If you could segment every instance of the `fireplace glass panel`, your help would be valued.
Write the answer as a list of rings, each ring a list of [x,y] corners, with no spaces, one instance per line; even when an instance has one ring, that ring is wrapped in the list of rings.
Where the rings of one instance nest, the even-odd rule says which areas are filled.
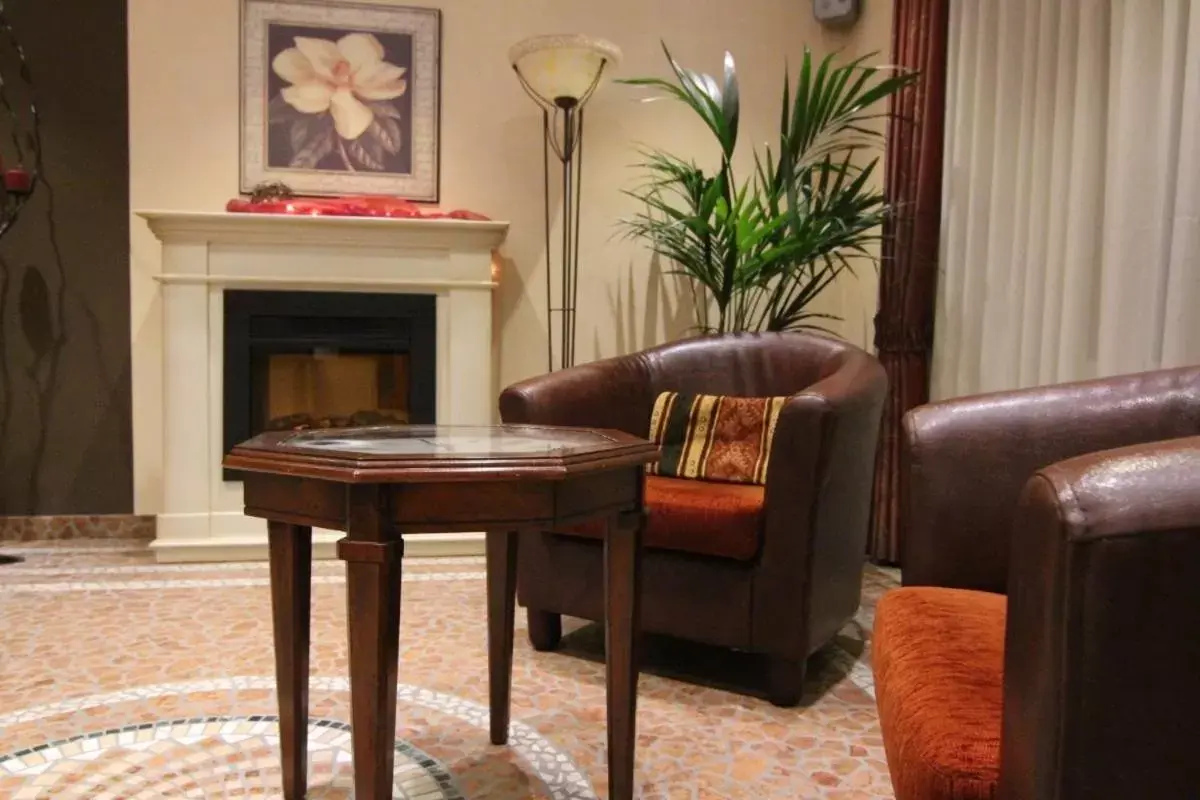
[[[224,401],[224,452],[264,431],[298,431],[395,424],[430,424],[436,422],[436,297],[428,295],[232,290],[225,292]],[[236,471],[224,470],[225,480],[239,480]]]
[[[256,429],[269,431],[322,429],[372,425],[405,424],[409,422],[409,357],[407,353],[349,353],[319,350],[307,353],[273,353],[265,359],[263,379],[266,385],[261,423],[255,425]]]

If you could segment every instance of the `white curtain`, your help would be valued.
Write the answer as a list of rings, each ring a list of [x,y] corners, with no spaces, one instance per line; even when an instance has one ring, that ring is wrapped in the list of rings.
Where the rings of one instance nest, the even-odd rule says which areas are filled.
[[[1200,362],[1200,0],[954,0],[951,9],[944,203],[932,394],[939,398]]]

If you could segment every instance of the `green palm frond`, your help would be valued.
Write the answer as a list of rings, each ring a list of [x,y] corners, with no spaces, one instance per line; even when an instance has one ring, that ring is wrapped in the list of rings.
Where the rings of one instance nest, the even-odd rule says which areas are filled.
[[[785,75],[778,144],[755,152],[752,178],[738,182],[731,165],[738,138],[740,95],[734,58],[726,52],[721,80],[680,66],[663,45],[675,81],[651,77],[624,81],[686,104],[704,123],[720,146],[721,164],[712,174],[660,148],[640,151],[643,181],[626,193],[640,202],[641,210],[620,222],[626,235],[648,241],[655,252],[675,265],[668,272],[684,275],[700,292],[698,326],[712,331],[824,329],[820,323],[833,318],[809,310],[816,298],[844,273],[854,274],[852,260],[872,260],[870,246],[877,241],[889,206],[875,184],[880,158],[862,158],[879,146],[884,136],[871,125],[882,116],[880,103],[913,82],[917,76],[868,66],[869,55],[839,65],[831,55],[817,63],[806,48],[793,90],[790,76]],[[707,325],[707,302],[716,305],[716,326]]]

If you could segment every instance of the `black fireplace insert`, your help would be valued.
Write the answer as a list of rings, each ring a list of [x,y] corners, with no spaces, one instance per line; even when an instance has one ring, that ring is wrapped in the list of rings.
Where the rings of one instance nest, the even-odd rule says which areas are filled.
[[[260,432],[386,424],[426,424],[435,422],[436,384],[436,297],[427,295],[237,290],[225,292],[224,329],[224,452]],[[224,470],[224,480],[241,480],[236,471]]]

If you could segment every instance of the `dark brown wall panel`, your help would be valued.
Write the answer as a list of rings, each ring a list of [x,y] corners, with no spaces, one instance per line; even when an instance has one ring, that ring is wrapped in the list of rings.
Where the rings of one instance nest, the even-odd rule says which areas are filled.
[[[129,183],[126,0],[10,0],[4,3],[18,39],[26,50],[40,111],[45,180],[17,223],[0,242],[0,492],[0,515],[129,513],[132,509],[132,470],[129,332]],[[0,43],[0,68],[15,106],[23,106],[28,95],[10,48]],[[5,120],[0,116],[0,151],[9,165],[16,159]]]

